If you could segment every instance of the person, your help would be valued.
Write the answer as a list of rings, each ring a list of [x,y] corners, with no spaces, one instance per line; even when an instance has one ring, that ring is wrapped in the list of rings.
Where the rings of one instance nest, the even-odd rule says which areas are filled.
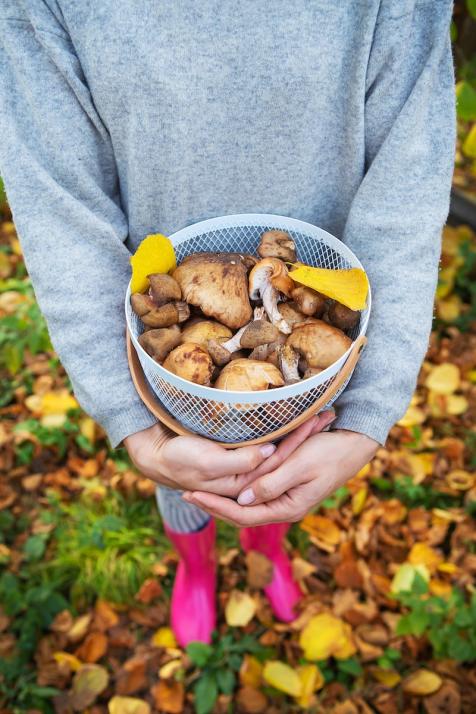
[[[447,216],[455,138],[454,81],[449,32],[451,0],[372,0],[356,3],[302,0],[273,2],[188,0],[137,3],[133,0],[0,0],[0,167],[30,275],[54,345],[70,377],[79,403],[105,428],[113,448],[123,441],[138,469],[159,484],[158,499],[166,530],[181,555],[172,600],[172,624],[182,645],[192,640],[208,641],[215,622],[214,516],[242,527],[242,546],[264,552],[274,563],[273,579],[266,591],[277,617],[291,619],[299,596],[282,541],[290,522],[296,521],[369,461],[409,402],[429,336],[440,249],[441,229]],[[129,257],[148,233],[168,234],[207,217],[246,212],[276,213],[309,221],[342,239],[361,259],[373,288],[373,310],[366,349],[350,383],[336,404],[337,417],[328,432],[330,413],[314,418],[276,446],[254,446],[228,451],[199,437],[175,437],[158,424],[134,391],[126,360],[123,299],[130,274]]]

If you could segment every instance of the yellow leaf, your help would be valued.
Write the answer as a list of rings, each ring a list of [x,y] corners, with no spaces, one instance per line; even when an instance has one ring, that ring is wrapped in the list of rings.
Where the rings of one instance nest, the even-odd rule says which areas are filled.
[[[396,686],[401,680],[400,674],[394,670],[390,670],[377,667],[372,667],[371,672],[372,676],[380,683],[387,687],[392,688]]]
[[[438,318],[448,323],[453,323],[461,315],[462,301],[458,294],[453,294],[446,299],[437,301],[436,310]]]
[[[421,424],[426,420],[426,415],[420,407],[414,405],[410,405],[407,410],[406,414],[396,423],[400,426],[407,427],[416,426]]]
[[[443,268],[439,271],[439,277],[436,295],[438,299],[446,298],[453,290],[455,278],[457,273],[457,267],[454,265],[450,265],[450,266]]]
[[[79,422],[79,428],[82,435],[86,438],[93,444],[95,440],[95,433],[96,429],[95,427],[95,423],[93,419],[89,417],[82,417]]]
[[[476,370],[470,370],[467,375],[467,376],[471,383],[476,384]]]
[[[431,578],[429,584],[429,588],[431,593],[436,596],[443,597],[448,597],[452,592],[452,586],[445,581],[435,578]]]
[[[82,666],[82,662],[74,655],[67,652],[60,651],[53,653],[53,658],[59,665],[66,664],[70,670],[75,672],[79,670]]]
[[[354,515],[359,515],[362,511],[365,505],[367,499],[368,491],[366,487],[362,487],[355,493],[352,499],[352,511]]]
[[[173,659],[168,662],[162,666],[159,670],[159,677],[164,680],[170,678],[183,667],[182,659]]]
[[[331,545],[336,545],[340,542],[341,536],[341,531],[330,518],[313,514],[309,514],[300,522],[300,527],[311,535]]]
[[[455,490],[462,491],[470,490],[475,483],[475,474],[470,473],[467,471],[461,469],[457,469],[450,472],[446,477],[446,481],[448,485],[451,489]]]
[[[423,452],[418,454],[406,453],[404,457],[406,462],[409,464],[412,474],[414,484],[421,483],[427,476],[432,474],[436,455],[431,452]]]
[[[48,414],[41,417],[40,422],[43,427],[50,428],[61,428],[67,420],[66,414],[55,413],[57,414]]]
[[[407,676],[402,684],[403,691],[413,695],[426,696],[435,692],[439,689],[442,683],[442,679],[435,673],[424,669],[420,669]]]
[[[324,686],[324,678],[319,668],[314,664],[310,664],[297,667],[297,673],[301,683],[301,693],[297,701],[298,704],[303,708],[307,708],[311,705],[313,693]]]
[[[170,240],[165,236],[161,234],[153,234],[147,236],[141,243],[136,251],[130,260],[132,268],[131,293],[143,292],[148,288],[149,284],[147,276],[153,273],[167,273],[176,267],[176,258],[174,249]]]
[[[438,394],[447,395],[452,394],[457,390],[460,385],[460,372],[457,366],[451,363],[443,363],[434,367],[426,378],[425,385],[429,390]]]
[[[256,611],[257,606],[255,600],[247,593],[237,590],[232,590],[231,594],[225,609],[225,615],[226,621],[229,626],[242,627],[246,626],[252,619]]]
[[[241,665],[239,675],[241,683],[245,686],[248,686],[257,689],[262,685],[262,676],[263,666],[253,655],[246,654]]]
[[[446,407],[447,414],[456,416],[464,413],[468,410],[469,406],[468,400],[464,396],[460,395],[456,395],[452,394],[452,395],[447,396]]]
[[[299,642],[307,660],[319,660],[334,656],[338,659],[345,659],[351,656],[356,650],[353,642],[351,638],[351,629],[349,625],[338,618],[328,613],[321,613],[312,617],[301,633]]]
[[[174,648],[178,647],[176,639],[172,630],[168,627],[160,627],[154,634],[151,639],[151,644],[157,647]]]
[[[66,414],[67,410],[80,408],[76,399],[65,389],[62,390],[45,392],[41,398],[40,412],[42,416],[54,414]]]
[[[463,153],[468,157],[472,158],[476,158],[476,122],[470,130],[462,146]]]
[[[87,664],[81,666],[74,676],[69,700],[74,710],[84,711],[88,707],[96,700],[97,696],[103,692],[107,687],[109,682],[109,674],[105,667],[95,664]]]
[[[370,473],[371,467],[371,463],[368,463],[362,467],[358,473],[357,473],[355,478],[364,478]]]
[[[288,665],[282,662],[276,661],[266,661],[263,672],[263,679],[269,684],[275,688],[292,696],[297,697],[301,696],[302,686],[301,681],[296,671]]]
[[[443,561],[443,557],[432,548],[425,543],[415,543],[410,552],[408,558],[408,562],[413,566],[424,565],[430,573],[434,572],[439,564]]]
[[[429,572],[426,566],[422,564],[418,565],[414,565],[409,563],[404,563],[399,567],[392,580],[391,587],[391,592],[395,593],[411,591],[416,574],[419,573],[428,583],[429,579]]]
[[[365,308],[369,286],[366,272],[356,267],[348,270],[317,268],[305,265],[297,265],[295,269],[290,272],[290,276],[294,281],[311,288],[339,302],[353,310],[361,310]]]
[[[150,714],[151,709],[149,704],[143,700],[131,697],[119,696],[115,695],[109,702],[108,707],[109,714]]]
[[[443,562],[445,563],[441,563],[437,566],[437,570],[444,573],[453,574],[458,573],[459,569],[454,563],[448,562]]]

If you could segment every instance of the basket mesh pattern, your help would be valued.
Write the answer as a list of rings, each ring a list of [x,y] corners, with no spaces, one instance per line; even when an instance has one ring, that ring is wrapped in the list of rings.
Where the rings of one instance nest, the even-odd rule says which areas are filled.
[[[301,414],[319,398],[336,378],[339,371],[338,366],[334,372],[326,370],[327,378],[323,379],[319,374],[298,384],[300,392],[286,397],[287,387],[279,389],[280,399],[275,389],[266,392],[266,401],[256,400],[257,393],[243,393],[243,397],[227,400],[227,391],[215,390],[185,382],[179,387],[170,382],[171,374],[152,360],[138,344],[137,339],[144,327],[141,321],[126,303],[127,318],[132,339],[150,387],[160,403],[175,418],[191,431],[211,439],[228,443],[241,442],[264,436],[289,423]],[[255,254],[261,234],[266,230],[285,229],[295,241],[299,260],[311,265],[330,268],[349,268],[360,264],[356,261],[350,261],[319,237],[291,230],[288,226],[277,222],[272,224],[257,224],[226,226],[203,232],[198,232],[201,224],[197,224],[197,234],[181,242],[174,243],[178,264],[190,253],[203,251],[212,252],[216,251],[248,253]],[[358,325],[350,336],[354,339],[363,331]],[[344,389],[344,384],[326,405],[330,405]],[[364,320],[365,310],[361,318],[361,326]]]

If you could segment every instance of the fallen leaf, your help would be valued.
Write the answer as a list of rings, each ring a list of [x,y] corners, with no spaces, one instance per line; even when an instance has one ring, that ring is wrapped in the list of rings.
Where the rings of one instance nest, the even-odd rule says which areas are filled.
[[[442,686],[442,680],[438,674],[424,669],[419,669],[408,676],[403,680],[402,685],[403,691],[409,694],[420,696],[426,696],[434,693]]]
[[[177,648],[178,645],[173,632],[170,627],[160,627],[154,634],[151,639],[151,644],[156,647],[171,648]]]
[[[456,416],[464,414],[469,408],[469,403],[465,396],[461,395],[455,395],[453,394],[446,397],[446,411],[448,415]]]
[[[181,659],[173,659],[168,662],[162,666],[159,670],[159,677],[162,679],[168,679],[174,676],[179,670],[183,668],[183,664]]]
[[[475,474],[469,472],[461,469],[456,469],[447,474],[446,479],[447,484],[454,490],[460,491],[464,491],[469,490],[474,486],[476,477]]]
[[[146,701],[134,698],[115,695],[109,702],[108,707],[109,714],[150,714],[151,709],[149,704]]]
[[[154,273],[167,273],[176,267],[176,258],[174,249],[170,240],[165,236],[161,234],[152,234],[147,236],[141,243],[130,260],[132,268],[131,289],[131,293],[144,292],[149,286],[149,281],[147,276]]]
[[[411,591],[414,580],[417,572],[428,582],[430,577],[430,574],[427,567],[423,564],[415,565],[408,563],[404,563],[399,567],[392,580],[390,589],[392,593],[406,592]]]
[[[451,363],[444,363],[434,366],[431,370],[425,381],[425,386],[431,391],[437,394],[444,395],[449,395],[454,393],[460,386],[460,372],[457,366]]]
[[[265,695],[261,691],[249,686],[244,686],[238,690],[236,697],[237,703],[242,710],[248,714],[264,714],[268,708],[268,701]]]
[[[225,608],[225,618],[228,625],[232,627],[245,627],[252,619],[256,611],[257,606],[256,602],[249,594],[235,589],[231,593]]]
[[[148,604],[157,598],[162,596],[162,588],[160,584],[157,580],[153,578],[149,578],[144,581],[137,594],[136,599],[144,604]]]
[[[341,531],[330,518],[313,514],[308,514],[300,523],[301,529],[307,532],[319,542],[334,549],[336,545],[340,542],[341,536]]]
[[[75,711],[82,711],[91,705],[96,700],[97,696],[105,690],[109,682],[109,676],[107,670],[102,666],[95,664],[85,664],[76,673],[73,680],[70,698],[71,705]]]
[[[71,671],[75,672],[79,670],[84,664],[74,655],[67,652],[59,651],[54,653],[53,652],[53,657],[56,662],[60,665],[66,665]]]
[[[253,655],[246,654],[244,657],[240,668],[239,675],[240,680],[243,685],[257,689],[262,683],[262,677],[263,665]]]
[[[98,599],[95,604],[94,621],[94,627],[101,631],[105,631],[117,625],[119,621],[119,617],[117,613],[113,608],[111,604],[104,600]]]
[[[245,559],[247,567],[247,579],[248,585],[252,588],[263,588],[272,581],[274,569],[273,564],[266,556],[257,551],[251,550],[247,552]]]
[[[296,702],[303,708],[307,708],[311,705],[314,692],[324,686],[325,680],[319,668],[314,664],[298,666],[297,673],[301,683],[301,693]]]
[[[425,422],[426,418],[425,412],[419,407],[414,405],[410,405],[407,410],[405,414],[397,423],[400,426],[405,427],[409,427],[421,425]]]
[[[426,714],[459,714],[461,710],[461,696],[458,687],[454,681],[444,681],[439,690],[435,693],[426,697],[423,702]]]
[[[393,688],[399,684],[401,680],[400,674],[394,670],[389,669],[385,669],[377,667],[371,667],[370,670],[371,675],[380,683],[387,687]]]
[[[95,663],[105,655],[108,647],[108,640],[105,634],[101,632],[96,631],[88,634],[80,646],[76,651],[76,655],[83,661],[89,663]]]
[[[69,632],[73,624],[73,616],[69,610],[63,610],[55,616],[53,621],[50,626],[50,629],[54,632],[61,632],[59,633]]]
[[[295,557],[292,561],[292,575],[294,580],[300,581],[316,572],[316,566],[303,559],[299,557]]]
[[[146,669],[146,661],[140,656],[134,656],[125,662],[117,677],[116,688],[117,693],[121,695],[127,695],[135,693],[147,686]]]
[[[169,714],[179,714],[183,711],[184,697],[185,695],[183,682],[173,680],[169,681],[161,680],[153,686],[151,692],[154,699],[155,707],[162,712]]]
[[[92,614],[87,612],[86,614],[79,616],[73,623],[72,627],[68,630],[67,635],[68,639],[72,642],[76,642],[82,639],[86,634],[89,628],[90,622],[91,624]]]
[[[274,660],[266,662],[263,671],[263,679],[269,684],[275,688],[292,696],[299,697],[302,691],[302,684],[297,672],[293,668],[281,661]]]
[[[408,562],[413,566],[424,565],[430,573],[434,572],[439,564],[443,561],[443,556],[425,543],[415,543],[408,556]]]
[[[354,515],[359,515],[362,511],[365,505],[367,499],[368,491],[367,487],[362,487],[352,496],[352,511]]]
[[[338,659],[345,659],[353,655],[356,651],[352,638],[350,626],[342,620],[328,613],[321,613],[311,618],[311,619],[301,632],[299,642],[307,660],[321,660],[333,656]]]

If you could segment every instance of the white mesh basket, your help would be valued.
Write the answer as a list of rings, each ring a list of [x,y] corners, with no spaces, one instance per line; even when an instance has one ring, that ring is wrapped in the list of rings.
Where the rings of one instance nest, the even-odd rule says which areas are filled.
[[[357,342],[362,343],[369,319],[371,300],[369,291],[366,309],[361,313],[360,324],[350,333],[354,343],[341,358],[319,374],[295,384],[260,392],[237,392],[220,390],[192,383],[173,374],[154,361],[139,344],[138,339],[145,326],[130,308],[130,284],[126,293],[125,305],[128,332],[151,393],[146,395],[143,389],[138,390],[150,408],[170,426],[180,433],[191,432],[230,446],[251,442],[266,441],[289,430],[302,421],[305,416],[328,406],[337,398],[347,384],[350,374],[343,380],[345,365]],[[300,261],[313,266],[344,269],[363,266],[350,249],[332,235],[313,225],[296,219],[269,214],[239,214],[210,219],[189,226],[169,236],[174,246],[178,264],[190,253],[207,251],[238,252],[255,254],[262,232],[274,229],[286,230],[296,243],[297,256]],[[132,359],[129,349],[129,359],[135,383],[138,387],[137,361]],[[352,361],[353,367],[359,355],[354,355]],[[327,399],[323,405],[322,399],[325,394]]]

